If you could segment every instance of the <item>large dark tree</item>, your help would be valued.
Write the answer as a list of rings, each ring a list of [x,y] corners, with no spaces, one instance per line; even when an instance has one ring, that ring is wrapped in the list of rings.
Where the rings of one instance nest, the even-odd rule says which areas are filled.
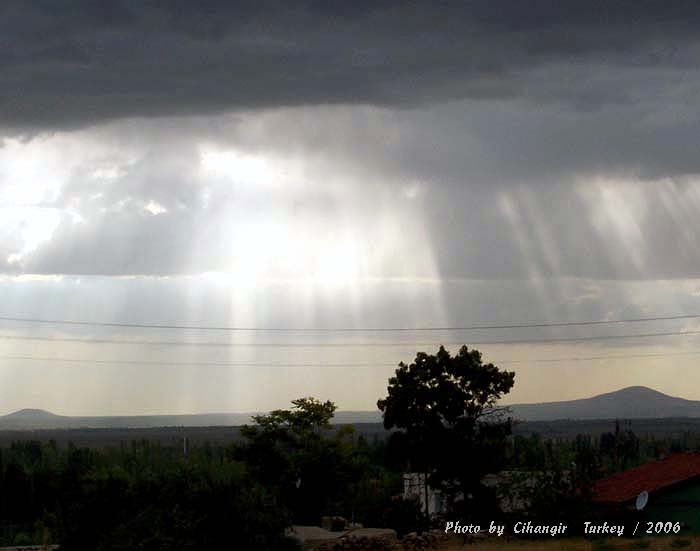
[[[511,431],[511,421],[496,404],[499,399],[510,391],[514,383],[515,373],[501,370],[491,363],[483,363],[481,353],[463,346],[454,357],[442,346],[435,355],[419,352],[411,365],[401,363],[394,376],[389,379],[388,396],[378,401],[378,407],[383,413],[385,429],[399,428],[393,438],[407,461],[407,468],[414,471],[426,473],[428,482],[433,487],[439,489],[448,497],[452,506],[465,516],[475,516],[476,511],[486,511],[488,495],[480,482],[484,475],[497,469],[505,448],[505,440]]]

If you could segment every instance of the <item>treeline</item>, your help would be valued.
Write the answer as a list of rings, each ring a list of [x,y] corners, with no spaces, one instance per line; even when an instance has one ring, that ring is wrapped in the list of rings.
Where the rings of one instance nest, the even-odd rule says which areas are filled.
[[[182,451],[139,442],[119,450],[96,451],[71,447],[66,451],[60,451],[50,444],[42,445],[36,442],[15,443],[0,456],[0,517],[2,521],[2,544],[13,545],[60,542],[65,549],[86,550],[191,549],[200,545],[229,545],[232,536],[246,544],[258,544],[261,549],[282,548],[281,534],[287,523],[285,512],[264,487],[248,477],[245,465],[229,459],[227,450],[207,448],[194,449],[189,457],[182,457]]]
[[[617,472],[678,452],[691,451],[700,451],[700,432],[682,431],[675,435],[655,436],[635,433],[633,421],[626,420],[610,422],[610,431],[598,435],[580,434],[573,438],[546,438],[536,434],[528,436],[515,436],[510,438],[506,454],[506,468],[539,470],[568,469],[574,464],[592,478],[596,479]]]
[[[59,542],[64,549],[98,551],[226,548],[266,550],[295,549],[294,541],[284,537],[285,529],[293,523],[318,525],[322,515],[337,515],[372,526],[391,526],[402,532],[413,530],[421,515],[416,503],[401,500],[402,482],[400,469],[391,467],[385,441],[368,442],[348,427],[329,428],[328,422],[336,406],[304,398],[295,402],[292,410],[277,411],[258,418],[256,424],[244,429],[245,437],[242,442],[226,446],[198,445],[188,449],[139,441],[114,449],[58,448],[55,443],[17,442],[0,451],[0,546]]]

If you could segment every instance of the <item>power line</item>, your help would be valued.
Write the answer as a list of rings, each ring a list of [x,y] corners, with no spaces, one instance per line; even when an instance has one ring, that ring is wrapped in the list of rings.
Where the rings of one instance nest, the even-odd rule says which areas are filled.
[[[651,358],[675,356],[687,356],[700,355],[700,351],[689,351],[685,352],[650,353],[628,354],[605,355],[582,357],[546,358],[542,359],[528,359],[512,360],[494,361],[495,364],[536,363],[563,362],[593,361],[615,359]]]
[[[397,363],[307,363],[233,362],[196,362],[136,360],[120,360],[112,359],[108,360],[79,358],[51,357],[42,357],[18,355],[0,356],[0,360],[41,361],[48,362],[117,365],[131,365],[181,367],[264,368],[380,368],[389,368],[398,367]],[[693,351],[657,353],[624,354],[577,357],[544,358],[492,361],[496,364],[572,362],[585,361],[593,361],[617,359],[649,358],[700,355],[700,350]]]
[[[16,355],[0,356],[0,360],[42,361],[49,362],[96,364],[133,365],[176,367],[203,367],[244,368],[256,367],[261,368],[359,368],[396,367],[396,363],[387,364],[377,363],[300,363],[252,362],[196,362],[137,360],[121,360],[113,359],[107,360],[83,358],[43,357]]]
[[[392,342],[352,342],[348,343],[332,342],[298,343],[268,342],[256,343],[252,342],[240,343],[225,342],[169,341],[112,339],[97,339],[62,337],[25,336],[0,334],[0,339],[7,340],[41,341],[50,342],[69,342],[89,344],[109,344],[155,346],[223,347],[228,348],[239,347],[258,348],[334,348],[357,347],[384,347],[455,346],[466,344],[470,346],[523,344],[548,344],[572,342],[582,342],[677,336],[700,335],[700,329],[691,331],[660,332],[620,335],[601,335],[597,336],[532,339],[497,340],[483,341],[466,341],[418,342],[414,341]]]
[[[489,325],[478,325],[427,327],[372,327],[358,328],[350,327],[328,328],[314,328],[306,327],[296,328],[274,327],[218,326],[163,324],[155,324],[49,319],[0,316],[0,321],[57,325],[90,326],[113,327],[144,329],[163,329],[209,331],[298,333],[308,332],[327,333],[394,332],[445,332],[531,328],[564,327],[606,325],[694,319],[700,319],[700,314],[680,314],[676,315],[602,320],[543,322],[516,323],[507,322]]]

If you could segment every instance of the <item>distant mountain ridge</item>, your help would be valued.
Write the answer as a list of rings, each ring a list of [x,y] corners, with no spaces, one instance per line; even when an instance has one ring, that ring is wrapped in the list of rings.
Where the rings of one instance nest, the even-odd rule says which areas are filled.
[[[609,419],[618,418],[623,419],[700,417],[700,401],[685,399],[668,395],[644,386],[633,386],[585,399],[529,404],[514,404],[509,406],[514,418],[530,421],[544,421],[564,419],[580,420],[587,419]]]
[[[58,418],[63,417],[41,409],[32,409],[28,408],[26,409],[19,410],[4,416],[5,418],[20,419],[39,419]]]
[[[647,387],[633,386],[588,398],[565,401],[509,405],[512,416],[516,419],[528,421],[581,420],[607,419],[700,418],[700,401],[686,399],[670,396]],[[103,416],[81,417],[57,415],[41,409],[24,409],[0,417],[0,430],[76,429],[83,428],[127,428],[237,426],[252,423],[251,417],[259,413],[222,413],[179,415],[127,416]],[[332,421],[336,424],[382,423],[379,411],[338,411]]]
[[[133,428],[178,427],[237,426],[252,423],[252,416],[260,414],[255,412],[247,413],[220,413],[198,414],[114,416],[67,416],[57,415],[48,411],[39,409],[23,409],[0,417],[0,430],[78,429],[87,428]],[[336,412],[333,422],[337,424],[368,423],[377,423],[382,421],[379,412],[351,411]]]

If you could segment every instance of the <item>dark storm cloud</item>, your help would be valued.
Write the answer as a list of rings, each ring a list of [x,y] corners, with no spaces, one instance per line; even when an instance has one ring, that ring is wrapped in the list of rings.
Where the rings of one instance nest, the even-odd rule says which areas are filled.
[[[700,42],[694,36],[700,8],[692,2],[459,2],[430,3],[382,2],[105,3],[7,2],[0,9],[0,134],[36,133],[95,125],[70,134],[134,156],[113,180],[98,182],[88,161],[74,172],[50,206],[65,211],[52,236],[11,264],[6,258],[22,250],[15,237],[0,249],[0,273],[167,275],[227,269],[237,230],[224,223],[232,218],[296,216],[313,222],[308,231],[331,230],[344,215],[354,224],[360,242],[373,244],[369,229],[389,211],[423,229],[440,276],[447,278],[523,278],[559,276],[609,278],[694,277],[700,275],[696,243],[700,242],[695,213],[700,204],[687,177],[700,173],[697,143]],[[283,159],[303,160],[306,172],[300,188],[253,186],[246,192],[201,174],[200,146]],[[414,266],[377,258],[372,265],[381,276],[425,276]],[[352,193],[337,195],[327,183],[349,182]],[[166,211],[156,216],[147,209],[152,201]],[[414,199],[404,196],[412,185],[419,191]],[[9,175],[4,185],[18,186]]]
[[[253,150],[301,151],[306,156],[326,156],[337,167],[352,157],[356,169],[366,168],[364,179],[372,177],[414,179],[470,187],[517,183],[546,184],[570,180],[572,175],[587,176],[618,172],[648,180],[673,175],[700,173],[700,157],[695,137],[700,127],[700,117],[695,90],[700,81],[687,76],[687,84],[661,100],[624,104],[602,105],[594,111],[580,111],[557,104],[542,105],[535,108],[524,100],[451,102],[429,108],[409,110],[291,110],[241,117],[220,132],[219,139],[228,140],[236,147],[247,147]],[[552,69],[546,73],[561,80],[571,79],[570,71]]]
[[[646,171],[662,174],[669,169],[692,170],[696,161],[689,153],[683,163],[658,164],[663,154],[644,159],[644,148],[625,147],[624,130],[616,129],[597,138],[590,125],[590,148],[601,155],[594,163],[591,154],[563,157],[567,140],[586,146],[570,125],[549,114],[546,129],[512,106],[473,112],[460,103],[425,111],[391,111],[351,108],[292,110],[219,118],[220,134],[204,119],[129,122],[70,134],[79,143],[98,143],[115,157],[98,155],[79,163],[54,199],[43,205],[64,213],[50,238],[17,262],[0,267],[3,273],[131,275],[173,275],[234,270],[247,253],[243,246],[260,220],[285,226],[294,243],[303,243],[311,235],[331,235],[339,227],[347,227],[367,256],[368,276],[509,279],[572,277],[600,279],[648,279],[700,277],[700,229],[697,223],[700,195],[696,179],[679,177],[640,181],[636,177],[602,171],[605,165],[635,166],[645,162]],[[230,150],[274,160],[270,183],[264,176],[247,181],[209,171],[200,164],[199,140],[216,150]],[[380,222],[388,216],[401,223],[401,237],[383,250],[381,243],[387,230]],[[23,250],[21,233],[3,239],[2,259]],[[302,158],[304,169],[299,181],[283,177],[292,170],[294,158]],[[261,246],[281,255],[285,246],[264,241]],[[501,131],[488,128],[487,119],[505,124]],[[151,202],[165,211],[159,214],[148,211]],[[105,165],[114,169],[111,177],[103,177]],[[641,132],[628,132],[639,145]],[[659,143],[659,151],[676,152]],[[543,141],[544,133],[558,137]]]
[[[622,90],[614,86],[619,71],[653,71],[663,68],[688,69],[698,60],[694,32],[700,10],[696,2],[577,2],[555,1],[525,2],[326,2],[141,2],[4,2],[0,10],[0,126],[26,132],[91,124],[117,118],[205,114],[228,110],[339,103],[412,106],[459,98],[528,98],[540,101],[570,102],[580,109],[594,109],[609,102],[625,102],[660,85],[644,81],[642,89]],[[537,70],[564,64],[576,68],[573,81],[563,82]],[[601,74],[613,81],[595,84]]]

